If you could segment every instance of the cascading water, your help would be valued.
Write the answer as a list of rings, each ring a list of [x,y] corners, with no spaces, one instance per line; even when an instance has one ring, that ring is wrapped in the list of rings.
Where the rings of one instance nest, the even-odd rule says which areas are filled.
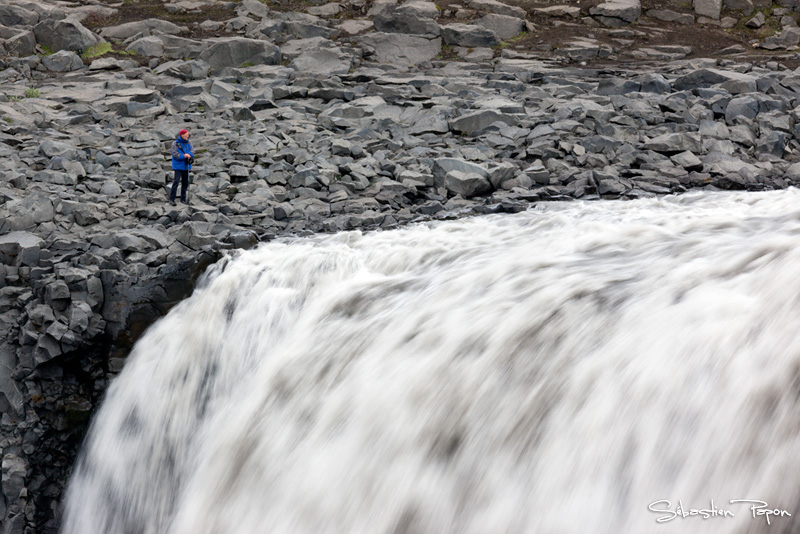
[[[420,225],[392,232],[342,234],[269,244],[221,262],[209,272],[194,295],[151,328],[138,343],[96,417],[67,494],[64,534],[461,533],[725,533],[800,532],[800,190],[771,193],[701,194],[629,202],[553,203],[524,213]],[[737,499],[761,500],[777,514],[763,515],[764,508]]]

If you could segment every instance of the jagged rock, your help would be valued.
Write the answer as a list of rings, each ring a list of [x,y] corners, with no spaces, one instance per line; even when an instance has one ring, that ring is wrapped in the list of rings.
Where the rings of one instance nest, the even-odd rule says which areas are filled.
[[[429,38],[433,38],[437,37],[441,34],[441,30],[438,24],[433,18],[420,14],[417,10],[403,6],[396,7],[388,6],[387,8],[380,11],[373,20],[374,27],[378,32],[389,33],[397,33],[419,35]]]
[[[728,125],[735,124],[743,120],[748,121],[755,118],[759,111],[759,104],[757,100],[751,96],[745,96],[734,97],[728,104],[725,110],[725,120]]]
[[[158,36],[148,36],[136,40],[129,44],[125,51],[133,52],[146,57],[161,57],[164,53],[165,49],[163,41]]]
[[[646,93],[655,93],[662,94],[669,93],[672,88],[670,83],[663,75],[656,73],[650,73],[644,75],[639,79],[640,91]]]
[[[32,26],[39,22],[39,15],[34,11],[26,9],[20,6],[8,4],[10,5],[0,5],[0,24],[7,26]]]
[[[184,61],[180,60],[176,60],[161,64],[156,69],[156,73],[174,77],[183,80],[203,80],[207,78],[209,73],[210,68],[209,64],[201,60]]]
[[[19,265],[34,266],[38,264],[41,249],[44,248],[44,241],[39,237],[32,233],[23,231],[17,231],[0,236],[0,263],[8,265]]]
[[[636,21],[639,17],[641,13],[641,4],[639,0],[615,0],[611,2],[602,3],[590,8],[590,15],[618,19],[626,23],[631,23]]]
[[[451,193],[460,195],[465,198],[470,198],[488,193],[493,189],[487,178],[477,173],[467,173],[456,170],[452,170],[447,173],[444,180],[444,187]]]
[[[590,60],[595,58],[608,56],[612,51],[605,45],[590,39],[577,39],[566,43],[563,47],[554,51],[557,55],[566,57],[576,61]]]
[[[615,78],[601,80],[597,89],[597,94],[604,95],[620,95],[635,92],[639,92],[641,89],[641,84],[632,80],[626,80]]]
[[[519,123],[518,119],[510,115],[491,110],[483,110],[466,114],[450,122],[450,129],[470,136],[475,135],[497,121],[513,126]]]
[[[495,32],[484,27],[459,23],[452,23],[442,27],[442,34],[444,42],[449,45],[467,47],[491,47],[499,44],[499,40]]]
[[[526,16],[525,10],[516,6],[511,6],[495,0],[469,0],[467,3],[468,7],[475,10],[484,12],[510,16],[524,19]]]
[[[684,168],[688,171],[696,171],[700,172],[704,169],[702,162],[694,153],[687,151],[672,155],[670,158],[675,164]]]
[[[752,0],[724,0],[724,6],[728,9],[737,11],[741,11],[745,16],[750,14],[754,9],[754,5]]]
[[[123,41],[140,34],[146,35],[151,32],[156,31],[163,34],[168,34],[175,35],[188,31],[188,28],[179,26],[173,23],[159,19],[152,18],[143,20],[131,22],[118,25],[105,27],[99,32],[103,38]]]
[[[712,19],[719,20],[722,7],[722,0],[693,0],[693,5],[696,15],[708,17]]]
[[[33,28],[37,43],[48,47],[54,51],[66,50],[81,53],[93,45],[102,42],[100,38],[75,20],[67,19],[56,21],[47,20],[35,25]]]
[[[756,79],[752,75],[740,73],[733,71],[725,71],[717,69],[698,69],[688,74],[678,77],[672,84],[673,88],[679,91],[698,88],[705,88],[733,80],[739,80],[748,82]]]
[[[800,44],[800,28],[792,27],[785,27],[778,36],[770,36],[762,43],[758,45],[761,48],[772,50],[780,48],[787,49]]]
[[[331,38],[337,33],[333,29],[314,23],[299,21],[286,21],[284,24],[284,29],[286,33],[298,39],[303,39],[317,37]]]
[[[389,64],[400,65],[416,65],[431,60],[441,52],[442,38],[428,39],[424,37],[402,34],[376,33],[364,34],[357,39],[363,47],[367,47],[373,61]]]
[[[442,157],[444,158],[436,158],[433,162],[432,172],[435,186],[440,187],[444,186],[446,176],[452,171],[457,171],[469,175],[474,174],[488,179],[488,171],[481,166],[463,159]]]
[[[507,16],[508,15],[489,14],[475,21],[474,24],[488,29],[494,32],[500,40],[505,40],[510,39],[523,31],[526,27],[525,20],[520,18]]]
[[[186,60],[193,59],[197,59],[202,52],[208,48],[210,42],[189,39],[172,35],[163,34],[158,36],[164,46],[164,57],[171,59],[181,59]]]
[[[307,11],[309,14],[314,15],[319,17],[330,18],[334,17],[343,11],[342,6],[338,3],[334,2],[330,2],[321,6],[313,7],[308,8]]]
[[[345,74],[349,72],[351,67],[351,60],[349,56],[337,48],[331,49],[321,49],[312,51],[302,54],[290,62],[290,67],[304,73],[327,75],[340,74]]]
[[[576,6],[559,5],[542,8],[534,8],[533,12],[538,14],[556,17],[563,17],[567,16],[575,19],[580,16],[580,8]]]
[[[670,133],[658,136],[643,144],[643,148],[661,153],[672,154],[688,151],[694,153],[702,152],[702,141],[698,134],[690,133]]]
[[[744,24],[748,27],[757,29],[762,27],[766,23],[766,19],[763,12],[759,12],[753,17]]]
[[[349,35],[357,35],[371,30],[374,26],[373,22],[368,20],[346,20],[337,25],[338,30]]]
[[[35,54],[36,40],[32,31],[24,31],[13,36],[5,41],[4,46],[7,54],[23,57]]]
[[[82,69],[84,66],[79,56],[74,52],[66,50],[62,50],[51,55],[46,56],[42,59],[42,63],[47,70],[54,72],[69,72]]]
[[[264,3],[257,0],[243,0],[237,9],[237,13],[243,16],[249,14],[260,19],[266,18],[270,12],[269,7]]]
[[[282,59],[278,47],[268,42],[238,37],[215,39],[212,45],[199,55],[199,59],[207,63],[212,68],[218,70],[227,67],[238,67],[244,64],[263,65],[278,65]]]
[[[332,48],[339,49],[335,42],[323,37],[314,37],[307,39],[292,39],[282,44],[280,48],[282,57],[285,59],[292,60],[305,53],[311,52],[322,49],[328,49]]]

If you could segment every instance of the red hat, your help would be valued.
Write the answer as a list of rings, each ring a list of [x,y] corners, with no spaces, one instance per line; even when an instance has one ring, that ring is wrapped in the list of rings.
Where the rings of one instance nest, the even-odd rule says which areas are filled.
[[[182,129],[179,133],[179,135],[182,135],[188,133],[188,130],[184,129]]]

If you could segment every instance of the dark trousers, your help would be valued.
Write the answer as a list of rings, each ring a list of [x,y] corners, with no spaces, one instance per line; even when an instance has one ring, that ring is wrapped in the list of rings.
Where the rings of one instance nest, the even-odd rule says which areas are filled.
[[[170,201],[175,201],[179,181],[181,185],[181,189],[180,200],[184,203],[187,199],[187,192],[189,184],[189,170],[184,170],[174,169],[174,177],[170,195]]]

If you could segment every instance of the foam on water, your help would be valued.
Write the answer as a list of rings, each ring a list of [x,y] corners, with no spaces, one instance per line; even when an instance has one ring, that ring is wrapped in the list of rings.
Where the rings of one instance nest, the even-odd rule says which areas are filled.
[[[441,533],[497,533],[788,532],[800,529],[800,334],[800,191],[770,193],[696,194],[645,201],[543,204],[525,213],[430,224],[371,234],[350,233],[273,243],[234,256],[213,267],[193,296],[152,327],[138,343],[96,417],[66,498],[64,534]],[[734,516],[681,517],[659,524],[649,504],[664,499],[688,508],[726,509]],[[767,521],[733,499],[760,499],[793,515]]]

